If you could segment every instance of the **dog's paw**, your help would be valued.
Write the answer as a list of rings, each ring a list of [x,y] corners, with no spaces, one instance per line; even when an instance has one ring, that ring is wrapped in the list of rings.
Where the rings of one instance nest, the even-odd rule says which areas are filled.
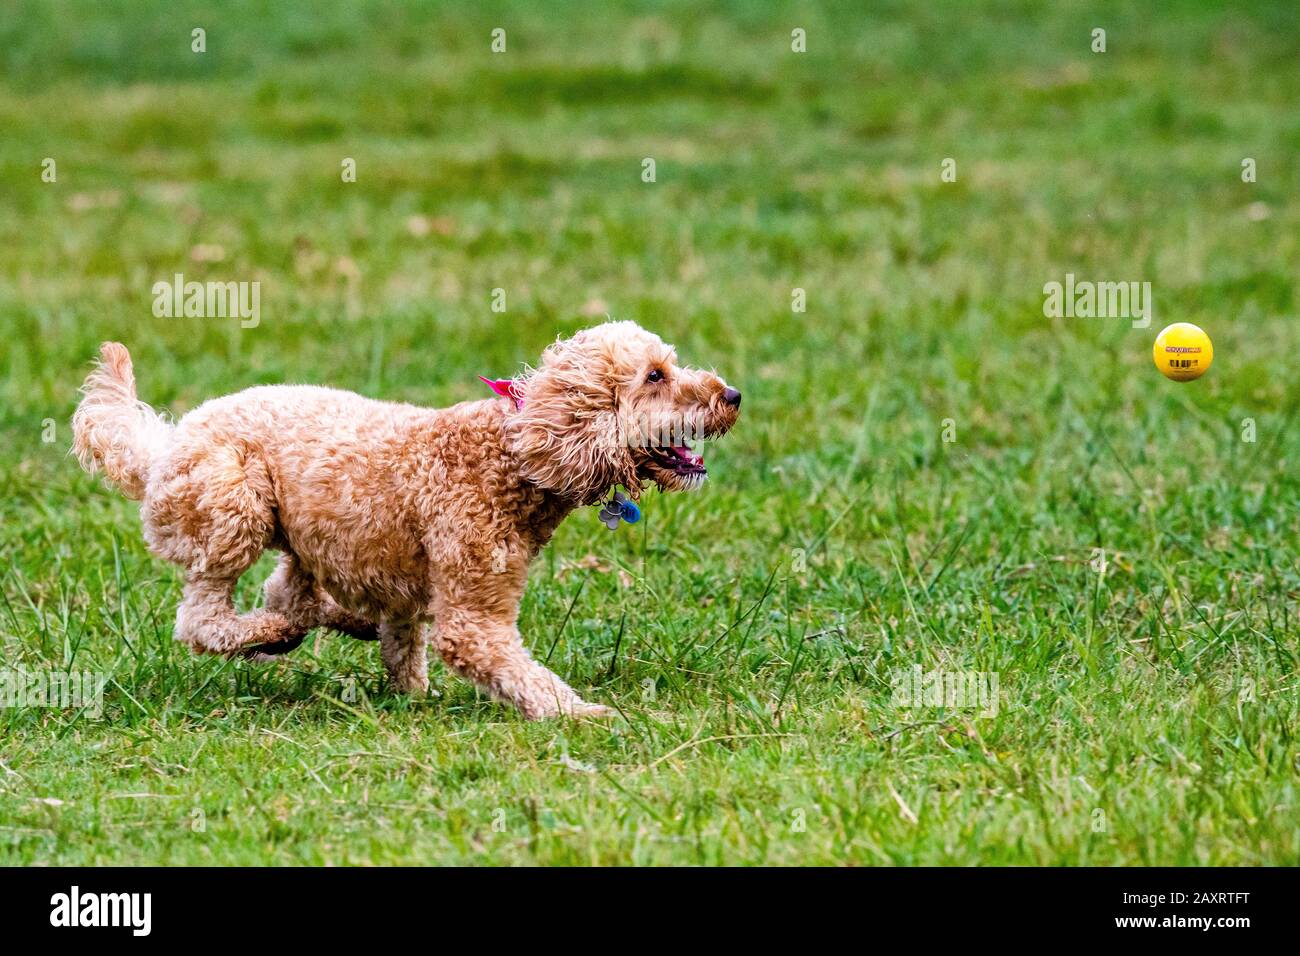
[[[241,656],[255,662],[268,662],[297,648],[303,641],[305,634],[282,641],[259,644],[240,649],[230,654],[229,656]]]
[[[567,711],[567,716],[576,717],[609,718],[618,716],[618,711],[613,708],[604,705],[586,702],[579,699],[574,702]]]

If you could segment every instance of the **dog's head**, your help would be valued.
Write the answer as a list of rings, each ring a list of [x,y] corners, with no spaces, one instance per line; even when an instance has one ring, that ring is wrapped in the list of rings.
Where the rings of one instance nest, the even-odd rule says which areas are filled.
[[[636,498],[644,482],[651,481],[664,491],[697,489],[707,477],[703,456],[690,442],[722,435],[735,425],[742,395],[712,372],[678,366],[675,349],[631,321],[606,323],[580,332],[545,349],[540,365],[517,384],[522,403],[506,422],[508,440],[525,477],[544,488],[587,505],[603,498],[614,485],[621,484]]]

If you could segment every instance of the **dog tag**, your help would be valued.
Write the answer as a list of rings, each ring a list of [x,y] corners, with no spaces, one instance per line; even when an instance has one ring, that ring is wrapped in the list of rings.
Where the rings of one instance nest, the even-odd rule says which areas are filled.
[[[633,524],[640,520],[641,514],[638,506],[620,492],[616,491],[610,501],[604,504],[599,513],[600,520],[611,530],[616,530],[621,520]]]

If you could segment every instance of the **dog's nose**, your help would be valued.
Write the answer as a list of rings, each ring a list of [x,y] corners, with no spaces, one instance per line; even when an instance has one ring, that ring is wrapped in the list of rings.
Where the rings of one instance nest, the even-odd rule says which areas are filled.
[[[728,404],[737,408],[741,405],[742,396],[740,391],[733,387],[727,386],[722,393],[723,400]]]

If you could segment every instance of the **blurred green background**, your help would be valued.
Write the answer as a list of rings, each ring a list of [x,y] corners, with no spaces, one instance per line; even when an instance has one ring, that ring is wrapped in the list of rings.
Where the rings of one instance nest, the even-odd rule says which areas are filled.
[[[85,667],[112,673],[104,721],[62,711],[0,710],[0,858],[21,862],[1296,863],[1300,848],[1296,795],[1296,396],[1300,14],[1294,3],[564,3],[323,2],[312,4],[10,0],[0,27],[0,500],[0,649],[8,667]],[[699,495],[648,498],[641,527],[609,536],[590,513],[574,515],[536,568],[521,624],[532,648],[590,699],[617,702],[629,716],[613,725],[526,724],[438,669],[439,698],[410,703],[385,694],[375,649],[325,637],[276,667],[186,658],[169,641],[179,575],[145,552],[134,507],[80,473],[67,454],[76,389],[102,339],[130,346],[144,400],[179,415],[207,398],[260,382],[317,382],[429,405],[483,397],[476,375],[510,375],[552,340],[606,316],[639,321],[745,390],[741,425],[710,453],[712,480]],[[893,707],[888,675],[910,665],[998,672],[1004,697],[998,718]],[[261,322],[153,317],[151,286],[180,272],[188,279],[261,282]],[[1043,285],[1077,278],[1153,283],[1154,322],[1044,317]],[[1150,363],[1154,333],[1172,321],[1195,321],[1215,339],[1214,369],[1188,386],[1163,380]],[[362,681],[361,702],[337,699],[348,674]],[[506,53],[490,52],[492,29],[506,30]],[[957,182],[940,181],[943,159],[956,159]]]

